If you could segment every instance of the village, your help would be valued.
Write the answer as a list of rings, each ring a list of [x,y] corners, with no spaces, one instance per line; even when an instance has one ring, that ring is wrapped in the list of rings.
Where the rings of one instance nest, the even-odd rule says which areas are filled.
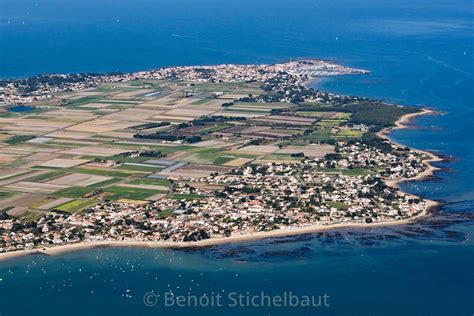
[[[120,73],[106,74],[70,74],[44,75],[21,80],[0,80],[0,104],[27,104],[32,102],[51,99],[55,95],[61,92],[73,92],[95,87],[105,83],[114,83],[142,80],[180,80],[190,82],[212,82],[216,83],[237,82],[266,82],[270,84],[279,82],[278,89],[282,94],[282,102],[290,102],[292,98],[290,94],[291,89],[302,86],[305,82],[314,77],[350,74],[364,74],[368,71],[337,65],[333,63],[317,60],[301,60],[269,65],[227,65],[205,66],[188,66],[170,67],[149,71],[143,71],[125,74]],[[335,98],[336,95],[318,92],[314,98],[320,100],[324,98]]]
[[[142,205],[112,202],[97,204],[85,212],[71,214],[63,213],[50,214],[33,223],[25,226],[20,219],[6,218],[0,221],[2,233],[2,252],[23,249],[30,249],[37,246],[64,244],[86,240],[161,241],[185,242],[236,235],[242,235],[291,227],[303,227],[313,225],[330,225],[344,223],[367,223],[396,221],[413,217],[421,213],[427,206],[424,200],[411,196],[385,184],[384,180],[414,177],[425,170],[422,155],[409,150],[403,155],[385,154],[361,144],[341,147],[339,159],[306,159],[297,163],[270,163],[263,165],[255,165],[234,169],[230,174],[216,175],[183,182],[177,181],[174,185],[173,194],[183,195],[183,199],[165,198]],[[331,169],[337,170],[336,165],[351,169],[366,168],[374,173],[362,175],[347,175],[331,173]],[[219,191],[205,188],[222,187]],[[383,177],[375,173],[382,171]]]

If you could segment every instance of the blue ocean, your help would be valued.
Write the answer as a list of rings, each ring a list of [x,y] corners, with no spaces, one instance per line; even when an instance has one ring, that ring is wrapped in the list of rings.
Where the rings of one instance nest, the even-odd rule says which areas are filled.
[[[412,128],[393,132],[391,136],[402,144],[440,153],[447,160],[437,165],[443,169],[428,181],[405,183],[404,190],[445,203],[431,217],[410,225],[386,228],[352,229],[187,250],[163,250],[134,248],[92,249],[53,257],[31,256],[0,262],[0,315],[368,315],[471,315],[474,311],[474,247],[473,238],[474,187],[472,177],[474,173],[474,6],[472,0],[101,0],[0,0],[0,78],[20,78],[46,73],[133,71],[167,66],[230,63],[270,63],[301,57],[315,57],[369,70],[371,74],[324,79],[316,85],[318,89],[340,93],[374,97],[395,103],[428,107],[439,110],[443,115],[419,117]],[[243,304],[233,307],[227,299],[221,306],[201,305],[183,307],[165,302],[166,292],[184,296],[209,297],[239,295],[244,297],[281,296],[290,293],[295,296],[325,296],[328,303],[310,307],[269,304]]]

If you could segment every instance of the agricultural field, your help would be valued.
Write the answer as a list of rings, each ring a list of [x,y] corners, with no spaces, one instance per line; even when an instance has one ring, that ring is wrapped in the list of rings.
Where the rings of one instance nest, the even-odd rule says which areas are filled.
[[[81,212],[102,201],[127,201],[135,203],[146,203],[168,196],[179,200],[199,199],[201,196],[173,194],[173,180],[204,177],[217,173],[225,173],[245,164],[299,161],[303,156],[320,157],[334,152],[334,146],[329,144],[340,139],[361,137],[364,131],[341,127],[350,120],[350,113],[313,110],[307,105],[301,111],[297,105],[288,103],[254,103],[241,100],[264,93],[259,83],[190,83],[171,80],[145,80],[101,85],[96,88],[60,94],[49,101],[32,105],[32,111],[16,113],[3,109],[0,118],[0,210],[32,221],[49,212]],[[364,170],[343,171],[352,174],[364,174]],[[163,217],[172,216],[164,211]]]
[[[334,137],[349,138],[360,138],[364,133],[364,131],[358,130],[342,129],[344,130],[341,130],[336,133],[335,133]]]
[[[317,117],[322,119],[320,120],[346,120],[350,119],[351,115],[350,113],[341,112],[321,111],[297,111],[296,114],[297,116],[308,117]]]
[[[78,212],[88,208],[98,203],[99,202],[98,200],[88,199],[79,199],[57,206],[56,209],[63,212],[72,213]]]

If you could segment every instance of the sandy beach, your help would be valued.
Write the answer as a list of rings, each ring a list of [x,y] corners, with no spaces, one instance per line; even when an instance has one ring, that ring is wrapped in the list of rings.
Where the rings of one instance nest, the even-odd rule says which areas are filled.
[[[112,247],[132,247],[155,248],[167,248],[172,249],[195,248],[212,246],[230,243],[236,243],[269,238],[291,236],[345,228],[371,228],[393,226],[406,224],[427,215],[426,210],[416,216],[411,218],[398,221],[393,221],[370,223],[342,223],[327,225],[318,225],[318,224],[299,227],[290,227],[271,231],[248,234],[235,235],[228,237],[213,238],[194,242],[178,242],[156,241],[87,241],[63,245],[55,245],[25,250],[21,250],[10,252],[0,254],[0,261],[11,259],[21,256],[42,254],[43,255],[53,256],[84,249]],[[428,207],[433,207],[437,203],[429,200]]]
[[[46,246],[32,249],[0,253],[0,261],[11,259],[21,256],[38,254],[47,255],[58,255],[69,252],[86,249],[105,247],[133,247],[156,248],[182,248],[205,247],[229,243],[236,243],[261,239],[313,233],[323,231],[347,228],[370,228],[403,225],[414,221],[429,214],[429,210],[441,203],[427,199],[427,208],[417,215],[411,218],[397,221],[391,221],[371,223],[341,223],[326,225],[317,224],[299,227],[291,227],[270,231],[247,234],[235,234],[229,237],[224,237],[212,238],[195,242],[142,241],[87,241],[70,244]],[[425,161],[428,166],[426,170],[415,177],[386,181],[387,185],[398,187],[400,183],[408,181],[414,181],[423,179],[433,175],[435,171],[439,169],[431,165],[432,162],[442,161],[442,158],[432,153],[426,151],[415,149],[419,152],[431,157]],[[422,112],[408,114],[402,117],[396,122],[394,127],[387,128],[379,132],[378,136],[389,139],[394,144],[401,147],[406,147],[390,139],[387,135],[393,130],[405,128],[415,117],[423,115],[432,115],[437,113],[424,108]]]
[[[421,180],[429,177],[433,175],[436,171],[441,169],[432,165],[433,162],[439,162],[443,161],[443,158],[432,153],[428,151],[417,149],[413,149],[420,153],[424,154],[429,157],[428,159],[423,161],[427,164],[427,169],[423,172],[414,177],[410,178],[405,178],[393,180],[386,181],[387,185],[394,187],[399,187],[399,184],[408,181],[412,181]],[[439,114],[439,113],[429,109],[422,109],[422,111],[420,112],[408,114],[403,116],[396,122],[394,127],[390,127],[383,130],[377,133],[378,137],[389,139],[391,143],[399,147],[407,147],[390,138],[389,135],[392,131],[409,127],[409,123],[413,121],[416,117],[426,115],[435,115]]]

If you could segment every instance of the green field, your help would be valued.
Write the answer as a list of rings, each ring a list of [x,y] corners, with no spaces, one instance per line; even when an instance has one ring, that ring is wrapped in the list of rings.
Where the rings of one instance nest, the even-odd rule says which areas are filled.
[[[320,117],[325,115],[329,112],[317,111],[299,111],[295,113],[300,116],[313,117]]]
[[[346,121],[340,120],[321,120],[321,121],[317,123],[319,125],[323,127],[332,127],[337,126]]]
[[[72,168],[67,170],[69,171],[67,172],[76,173],[82,173],[96,175],[115,177],[127,177],[133,174],[142,174],[142,172],[136,171],[130,171],[126,170],[122,171],[118,171],[114,169],[96,169],[76,168]]]
[[[14,193],[10,192],[8,192],[0,191],[0,199],[4,199],[10,197],[14,195]]]
[[[261,114],[266,115],[270,114],[271,109],[261,109],[243,108],[236,108],[230,107],[232,108],[228,108],[223,111],[224,113],[227,112],[248,113],[251,114]]]
[[[342,174],[348,176],[362,176],[374,173],[369,170],[361,168],[355,168],[353,169],[342,169]]]
[[[31,222],[35,221],[39,219],[45,215],[44,213],[34,212],[29,211],[25,211],[20,214],[17,216],[27,222]]]
[[[0,117],[3,118],[12,118],[18,116],[19,116],[21,115],[13,112],[0,112]]]
[[[80,199],[72,201],[71,201],[56,207],[56,209],[65,212],[72,213],[79,212],[86,209],[91,207],[99,203],[99,201],[92,199]]]
[[[101,101],[103,98],[103,96],[87,96],[75,100],[71,100],[65,105],[70,106],[77,106],[84,105],[90,103]]]
[[[34,138],[35,138],[35,136],[29,135],[18,135],[4,141],[6,143],[10,145],[14,145],[16,144],[25,142]]]
[[[61,172],[52,171],[50,172],[36,176],[30,177],[32,178],[27,178],[28,181],[33,182],[40,182],[48,180],[51,180],[64,174],[65,173]]]
[[[191,163],[202,164],[213,164],[213,162],[217,159],[222,156],[226,156],[222,153],[222,149],[208,148],[196,148],[187,151],[191,153],[191,154],[183,157],[179,160],[182,161]]]
[[[307,141],[316,141],[318,142],[323,141],[327,141],[331,139],[331,127],[320,127],[318,130],[308,135],[305,135],[301,137]]]
[[[349,206],[341,202],[331,201],[326,202],[326,203],[329,207],[333,207],[339,210],[343,211],[347,211],[349,207]]]
[[[138,185],[152,185],[167,186],[167,187],[171,186],[171,184],[168,180],[164,179],[146,179],[142,178],[144,179],[136,179],[129,182],[128,181],[129,184]]]
[[[262,156],[262,155],[253,154],[249,153],[244,153],[237,151],[225,151],[221,153],[224,155],[229,155],[234,156],[238,158],[243,158],[256,159]]]
[[[212,164],[217,165],[222,165],[237,158],[238,157],[232,156],[224,155],[226,156],[222,156],[215,158],[212,162]]]
[[[333,137],[339,137],[356,138],[360,138],[364,133],[364,131],[356,130],[351,130],[345,129],[340,131]]]
[[[124,170],[137,171],[149,173],[154,173],[162,169],[160,168],[155,166],[135,165],[125,163],[125,164],[119,166],[114,168],[115,170],[117,169]]]
[[[140,188],[136,188],[117,186],[112,186],[114,187],[109,187],[103,190],[107,193],[107,198],[111,200],[125,199],[138,200],[144,200],[149,197],[156,194],[161,193],[167,193],[160,191]]]
[[[123,181],[123,179],[119,178],[113,178],[111,179],[110,179],[100,182],[90,185],[87,187],[96,188],[102,188],[118,182]]]
[[[326,116],[330,113],[326,111],[299,111],[295,113],[300,116],[311,117],[322,117]],[[334,120],[349,120],[351,116],[351,113],[341,112],[335,112],[332,117],[331,117],[327,119]]]
[[[250,102],[237,102],[232,106],[240,108],[246,108],[253,109],[251,108],[262,109],[270,110],[273,109],[283,109],[295,107],[297,105],[293,104],[284,102],[261,103],[257,103],[259,102],[254,103]]]
[[[96,188],[88,187],[71,187],[55,192],[54,195],[60,197],[76,198],[80,198],[86,195],[87,194],[91,193],[96,190]]]
[[[247,84],[240,82],[232,82],[227,83],[195,83],[192,89],[186,89],[182,91],[189,92],[197,91],[206,92],[214,92],[235,93],[238,91],[239,95],[241,93],[249,94],[247,93],[259,93],[262,91],[258,89],[247,88]],[[245,88],[248,89],[245,91],[241,91]],[[237,91],[235,88],[239,88]]]
[[[203,99],[199,99],[191,103],[194,105],[200,105],[205,104],[211,101],[212,101],[212,99],[204,98]]]
[[[174,216],[174,214],[173,210],[167,209],[168,210],[164,210],[160,212],[159,213],[159,218],[162,219],[169,217]]]
[[[211,133],[216,132],[223,129],[227,128],[230,125],[226,124],[219,124],[199,131],[200,136],[201,135],[205,135]]]
[[[72,200],[56,208],[65,212],[79,212],[103,200],[116,201],[122,199],[144,201],[157,194],[163,194],[174,200],[193,200],[205,197],[198,194],[174,194],[174,181],[148,178],[163,168],[146,164],[146,160],[166,159],[195,164],[222,166],[237,158],[249,158],[255,163],[281,162],[285,161],[294,162],[303,159],[286,154],[238,151],[252,140],[268,145],[306,145],[310,143],[331,143],[362,137],[365,132],[352,130],[355,117],[361,120],[364,113],[371,113],[371,107],[365,107],[363,114],[350,104],[336,105],[313,103],[258,102],[258,98],[239,101],[234,100],[242,97],[272,94],[261,89],[262,82],[226,82],[193,83],[169,79],[165,80],[144,80],[103,84],[85,92],[69,92],[35,105],[45,105],[41,111],[25,113],[0,113],[5,117],[12,117],[16,120],[24,120],[16,127],[10,125],[2,140],[5,146],[0,150],[6,159],[0,168],[25,170],[25,174],[18,181],[42,183],[73,173],[105,176],[108,180],[82,187],[70,182],[67,188],[53,193],[33,193],[32,202],[27,205],[31,210],[20,214],[27,220],[34,220],[43,214],[35,211],[39,207],[58,198],[68,198]],[[217,141],[219,145],[204,147],[200,144],[187,144],[186,140],[171,142],[135,137],[137,133],[160,133],[178,136],[199,135],[203,141]],[[68,168],[42,167],[42,163],[52,160],[80,158],[92,161],[106,160],[104,164],[84,164]],[[362,176],[372,173],[365,169],[319,169],[333,178],[337,174],[352,176]],[[272,122],[259,118],[278,113],[302,121],[302,116],[314,118],[314,124],[298,125],[291,119]],[[30,130],[22,127],[30,124],[37,129],[52,139],[43,144],[23,143],[38,136],[25,134]],[[186,110],[203,111],[209,117],[192,120],[194,116],[175,112],[167,118],[167,111],[184,106]],[[256,127],[254,134],[250,135],[236,127],[232,136],[214,134],[222,129],[239,126]],[[131,151],[153,151],[161,151],[153,157],[128,157]],[[0,201],[20,192],[12,192],[6,183],[0,190]],[[153,127],[149,123],[168,121],[169,125],[142,130],[138,126]],[[162,210],[159,216],[163,218],[175,215],[172,210]],[[240,118],[208,119],[212,116],[221,116],[225,113]],[[77,155],[70,149],[90,147],[95,149],[78,151],[86,155]],[[7,170],[5,180],[23,175]],[[101,152],[107,148],[119,149],[105,154],[114,156],[102,157]],[[346,207],[343,203],[331,202],[333,206],[342,209]],[[48,170],[43,174],[34,176],[35,170]],[[14,202],[7,201],[6,206],[15,208]],[[216,96],[214,92],[222,92],[228,96]],[[162,93],[149,96],[145,96],[158,90]],[[88,103],[110,104],[103,107]],[[188,99],[182,97],[187,93],[193,94]],[[270,131],[268,136],[258,130]],[[223,142],[227,148],[217,148]],[[342,126],[336,134],[335,126]],[[222,103],[233,103],[222,107]],[[99,93],[93,96],[90,92]]]

